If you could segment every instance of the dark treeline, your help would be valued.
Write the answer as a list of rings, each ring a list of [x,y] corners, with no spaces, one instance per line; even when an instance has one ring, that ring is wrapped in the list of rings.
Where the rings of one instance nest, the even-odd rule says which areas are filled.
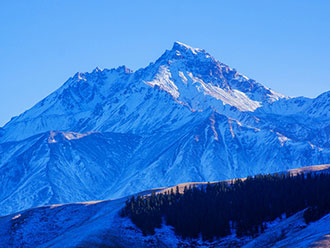
[[[150,196],[139,196],[130,198],[121,212],[121,216],[128,216],[136,226],[140,228],[145,235],[154,234],[154,229],[159,228],[164,220],[167,225],[173,226],[176,234],[186,237],[196,238],[201,234],[204,240],[209,240],[230,235],[234,229],[238,236],[250,235],[254,236],[264,231],[266,222],[272,221],[283,216],[288,217],[302,210],[307,209],[304,213],[306,223],[317,220],[330,211],[330,174],[302,174],[294,176],[287,174],[259,175],[242,180],[236,180],[232,183],[221,182],[202,186],[185,188],[183,194],[178,193],[178,188],[169,192],[156,194],[154,193]]]

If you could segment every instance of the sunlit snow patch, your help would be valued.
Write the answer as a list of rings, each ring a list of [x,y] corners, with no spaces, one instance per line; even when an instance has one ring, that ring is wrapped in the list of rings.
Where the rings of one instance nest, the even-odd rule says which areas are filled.
[[[73,140],[82,138],[94,132],[89,132],[81,134],[82,133],[70,132],[52,131],[50,131],[49,137],[48,139],[48,143],[55,143],[59,141],[64,139],[69,140]]]
[[[175,84],[171,79],[171,73],[169,69],[165,66],[161,66],[159,69],[159,71],[156,76],[154,80],[147,82],[146,80],[145,83],[153,87],[156,85],[160,87],[162,89],[166,91],[171,94],[174,98],[178,98],[180,94],[178,90],[178,88]]]

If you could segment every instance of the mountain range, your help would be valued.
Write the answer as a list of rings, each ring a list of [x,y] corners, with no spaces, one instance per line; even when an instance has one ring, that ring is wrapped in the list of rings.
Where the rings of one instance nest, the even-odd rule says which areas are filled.
[[[284,96],[239,73],[234,69],[218,61],[203,49],[194,48],[176,41],[173,47],[147,66],[134,72],[124,66],[109,70],[97,68],[89,73],[78,73],[68,80],[57,90],[20,115],[13,118],[0,129],[0,214],[5,215],[35,206],[116,198],[153,188],[168,186],[191,181],[217,181],[285,170],[309,165],[330,163],[330,90],[314,98]]]

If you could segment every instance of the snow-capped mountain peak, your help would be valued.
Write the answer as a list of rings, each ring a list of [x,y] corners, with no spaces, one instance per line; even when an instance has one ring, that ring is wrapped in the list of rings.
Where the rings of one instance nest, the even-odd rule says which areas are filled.
[[[188,116],[195,111],[203,111],[210,108],[220,113],[225,113],[233,118],[243,112],[251,112],[261,107],[285,97],[240,74],[234,69],[218,61],[203,49],[193,48],[180,42],[175,42],[171,50],[167,50],[157,61],[135,72],[124,66],[113,69],[105,69],[95,68],[91,73],[77,73],[56,91],[44,99],[32,108],[6,124],[4,130],[24,128],[24,132],[2,131],[2,141],[17,140],[26,138],[37,133],[54,130],[82,132],[95,131],[129,131],[141,134],[142,129],[152,131],[156,122],[150,123],[147,117],[149,111],[161,106],[160,102],[172,101],[172,109],[167,110],[174,116]],[[141,124],[138,116],[142,117],[145,124]],[[164,109],[159,109],[159,117],[160,113]],[[138,119],[133,120],[132,115]],[[172,121],[168,119],[168,124]]]
[[[156,64],[159,63],[171,63],[171,61],[176,60],[189,60],[191,61],[195,59],[196,63],[201,62],[207,62],[220,63],[203,49],[198,48],[194,48],[178,41],[175,42],[174,42],[172,47],[170,50],[166,50],[163,54],[156,62]]]
[[[0,214],[42,204],[99,199],[121,196],[154,187],[165,186],[187,181],[212,181],[276,171],[313,164],[329,163],[330,146],[329,125],[329,92],[315,99],[295,98],[288,99],[282,95],[239,73],[234,69],[218,61],[205,51],[176,42],[171,50],[167,50],[159,59],[145,67],[134,72],[124,66],[113,69],[95,69],[89,73],[78,73],[69,79],[57,90],[31,108],[9,122],[0,130]]]
[[[181,42],[177,41],[175,42],[174,42],[172,50],[175,50],[180,52],[184,52],[184,53],[188,51],[192,52],[193,54],[197,54],[199,52],[204,50],[197,48],[192,48],[192,47],[185,44]]]
[[[175,42],[172,49],[165,52],[156,62],[141,70],[145,76],[144,82],[150,86],[157,86],[161,89],[167,92],[175,99],[194,109],[205,109],[210,107],[215,108],[218,112],[223,112],[224,105],[236,107],[239,111],[253,111],[266,103],[270,103],[286,96],[284,96],[269,89],[243,75],[239,74],[236,70],[218,61],[203,49],[193,48],[180,42]]]

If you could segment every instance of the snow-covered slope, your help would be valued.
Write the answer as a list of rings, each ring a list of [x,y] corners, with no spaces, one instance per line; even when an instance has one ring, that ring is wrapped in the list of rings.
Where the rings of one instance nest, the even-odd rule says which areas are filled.
[[[153,136],[144,137],[126,133],[94,132],[82,134],[78,133],[53,131],[39,134],[22,141],[0,143],[0,178],[2,183],[0,187],[0,210],[1,214],[7,214],[34,206],[49,204],[96,200],[119,197],[138,192],[144,189],[159,187],[181,183],[187,181],[214,181],[227,179],[294,168],[308,164],[326,163],[330,154],[329,150],[314,147],[308,142],[293,140],[289,139],[277,132],[245,126],[237,121],[215,112],[205,116],[203,112],[181,127],[175,130]]]
[[[128,218],[120,218],[118,212],[124,205],[126,198],[122,198],[117,200],[54,205],[34,208],[6,216],[0,218],[0,247],[248,247],[327,247],[330,233],[330,214],[316,222],[306,225],[300,212],[286,219],[278,220],[268,224],[265,232],[254,239],[250,237],[237,238],[235,234],[211,243],[200,240],[183,240],[175,234],[170,227],[164,226],[160,229],[156,229],[156,235],[144,237],[139,229],[133,225]],[[329,171],[330,165],[304,168],[304,171]],[[171,188],[165,188],[146,191],[140,194],[148,194],[153,191],[166,190]],[[179,185],[180,189],[186,185]]]
[[[234,69],[218,61],[204,50],[193,48],[176,41],[171,50],[166,51],[160,58],[146,67],[134,72],[124,66],[110,70],[97,68],[90,73],[77,73],[56,91],[19,116],[12,119],[0,131],[0,214],[7,214],[38,205],[93,200],[99,200],[127,195],[149,188],[166,186],[189,181],[213,181],[247,176],[262,172],[272,172],[314,164],[330,163],[330,122],[329,91],[314,99],[286,97],[239,73]]]
[[[127,164],[133,151],[140,144],[140,138],[131,134],[97,133],[80,134],[65,132],[47,132],[30,138],[18,143],[5,143],[0,145],[0,150],[5,150],[11,153],[1,157],[0,178],[1,182],[0,189],[0,210],[2,215],[35,206],[53,203],[63,203],[74,202],[84,200],[104,199],[112,195],[104,196],[105,190],[109,190],[117,184],[125,170],[125,164]]]

